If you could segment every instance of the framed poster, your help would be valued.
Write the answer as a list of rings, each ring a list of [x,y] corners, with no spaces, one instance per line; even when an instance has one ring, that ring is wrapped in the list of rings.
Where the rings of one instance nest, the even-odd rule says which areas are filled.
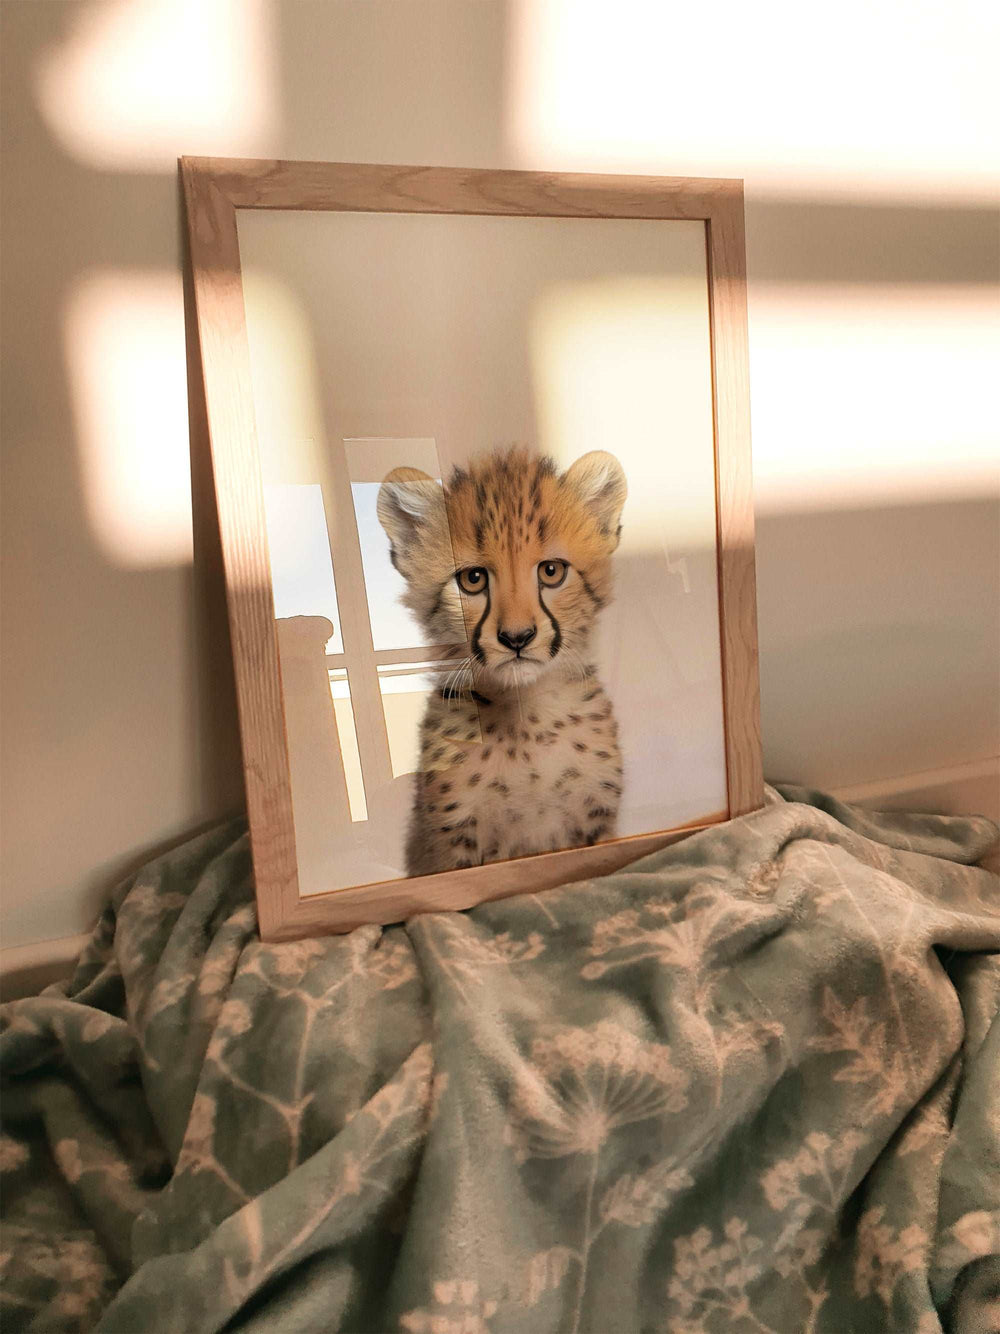
[[[690,832],[762,805],[747,366],[742,187],[740,181],[568,175],[365,165],[182,159],[195,301],[226,576],[261,935],[269,940],[388,922],[607,873]]]

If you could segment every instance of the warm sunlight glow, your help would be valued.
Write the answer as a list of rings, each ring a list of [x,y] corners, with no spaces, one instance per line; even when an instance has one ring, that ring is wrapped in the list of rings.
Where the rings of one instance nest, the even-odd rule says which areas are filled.
[[[997,133],[996,77],[1000,8],[983,0],[958,0],[948,5],[915,5],[909,0],[848,0],[834,9],[782,0],[673,5],[627,0],[510,0],[508,136],[517,166],[550,169],[643,171],[664,175],[743,176],[755,190],[921,197],[980,199],[996,189]]]
[[[996,375],[1000,360],[1000,322],[994,293],[976,288],[775,285],[753,285],[750,305],[753,468],[758,509],[765,511],[869,506],[881,503],[940,501],[997,492],[1000,481],[1000,443],[997,432]]]
[[[565,467],[588,450],[605,449],[618,457],[628,478],[629,496],[623,521],[623,552],[666,552],[665,513],[671,514],[669,541],[672,550],[715,545],[712,396],[707,288],[701,223],[674,225],[691,228],[689,272],[673,272],[668,278],[647,277],[549,286],[537,308],[531,331],[532,373],[542,447]]]
[[[71,291],[64,322],[66,359],[78,430],[83,490],[90,521],[102,548],[115,563],[130,566],[158,566],[191,561],[192,544],[189,436],[182,287],[179,276],[107,273],[83,278]]]
[[[665,226],[672,244],[669,272],[546,284],[537,300],[530,328],[531,371],[541,447],[565,467],[590,450],[606,450],[619,460],[629,484],[616,560],[616,597],[598,627],[599,656],[615,676],[623,642],[634,656],[620,669],[634,703],[619,720],[637,802],[620,816],[619,830],[639,833],[655,815],[640,794],[654,792],[666,761],[683,764],[685,790],[670,820],[692,818],[700,811],[722,809],[727,803],[720,694],[722,670],[719,642],[713,411],[708,295],[703,225],[676,221]],[[661,706],[645,664],[653,661],[670,681],[676,709],[669,738],[663,725],[651,734],[647,721]]]
[[[302,457],[301,466],[289,462],[290,441],[319,441],[324,435],[314,346],[309,314],[289,285],[252,266],[243,265],[243,281],[256,425],[262,451],[277,450],[276,464],[285,480],[313,481],[311,457]],[[265,477],[269,477],[269,460],[265,458]],[[291,451],[298,460],[299,449]]]
[[[276,93],[269,51],[273,41],[266,0],[113,0],[109,3],[70,6],[71,29],[63,45],[47,53],[35,74],[39,103],[50,128],[69,153],[83,161],[119,170],[174,171],[178,154],[264,156],[275,149]]]
[[[329,450],[324,426],[319,373],[309,312],[290,284],[251,264],[243,264],[243,284],[257,442],[265,491],[276,486],[331,484]],[[331,511],[324,522],[335,522]]]

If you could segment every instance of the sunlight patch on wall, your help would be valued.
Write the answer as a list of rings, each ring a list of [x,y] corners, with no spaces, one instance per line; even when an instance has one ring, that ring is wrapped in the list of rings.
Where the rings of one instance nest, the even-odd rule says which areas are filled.
[[[618,674],[622,642],[643,643],[643,657],[660,663],[679,689],[698,699],[698,741],[692,746],[688,777],[709,791],[707,810],[726,805],[721,708],[712,697],[721,690],[716,553],[716,495],[708,290],[703,226],[699,223],[669,223],[674,239],[670,273],[548,285],[535,309],[530,338],[532,378],[541,447],[564,467],[589,450],[606,450],[620,461],[629,485],[615,561],[616,595],[597,632],[601,655],[613,678]],[[661,761],[634,724],[629,735],[640,772],[655,773]]]
[[[773,512],[947,500],[995,494],[1000,486],[1000,459],[995,398],[996,368],[1000,361],[1000,321],[994,296],[986,289],[794,284],[753,285],[750,298],[752,427],[754,484],[758,510]]]
[[[541,446],[564,467],[589,450],[608,450],[620,460],[628,480],[629,494],[623,519],[623,552],[666,551],[663,513],[671,513],[670,549],[715,547],[712,395],[708,303],[702,226],[698,223],[670,225],[691,228],[690,272],[550,286],[535,310],[530,337],[532,376]]]
[[[71,290],[64,318],[65,353],[79,443],[83,490],[88,516],[99,543],[112,560],[124,566],[148,567],[190,562],[192,554],[190,462],[183,296],[179,275],[106,273],[86,276]]]
[[[710,5],[657,5],[645,0],[620,0],[612,9],[605,0],[510,0],[507,137],[517,166],[552,169],[644,171],[667,175],[742,176],[756,191],[834,194],[864,190],[872,196],[977,200],[996,194],[995,64],[1000,34],[1000,8],[973,0],[957,0],[951,5],[913,5],[910,0],[850,0],[835,11],[778,0],[752,5],[736,0]]]
[[[52,132],[72,157],[114,170],[174,171],[178,154],[265,156],[276,150],[277,109],[270,10],[266,0],[115,0],[111,3],[72,6],[71,32],[60,47],[46,52],[35,74],[40,108]]]
[[[257,432],[263,449],[278,449],[282,457],[274,462],[284,480],[313,481],[313,455],[324,435],[315,350],[309,313],[300,298],[286,283],[251,265],[245,265],[242,277]]]

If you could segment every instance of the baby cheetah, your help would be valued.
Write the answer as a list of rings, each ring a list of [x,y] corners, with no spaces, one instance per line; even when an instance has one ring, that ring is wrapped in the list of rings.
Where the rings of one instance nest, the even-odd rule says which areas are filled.
[[[592,665],[591,637],[597,615],[611,597],[611,557],[617,546],[627,487],[620,463],[605,451],[588,452],[560,476],[552,461],[518,447],[496,452],[454,472],[444,488],[419,470],[398,467],[385,478],[378,496],[378,517],[389,538],[393,563],[406,580],[405,602],[417,616],[430,643],[466,642],[468,655],[448,665],[429,700],[421,729],[421,756],[407,845],[407,873],[419,875],[596,842],[613,836],[622,789],[622,766],[612,705]]]

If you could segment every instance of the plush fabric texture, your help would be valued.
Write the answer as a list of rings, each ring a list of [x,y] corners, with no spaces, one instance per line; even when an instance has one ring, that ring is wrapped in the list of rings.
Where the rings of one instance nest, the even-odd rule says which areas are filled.
[[[408,1331],[412,1334],[872,1332],[980,1334],[1000,1327],[1000,897],[997,878],[974,866],[996,834],[987,820],[866,814],[810,792],[785,789],[761,812],[699,834],[607,878],[344,936],[265,946],[256,937],[250,859],[242,823],[219,828],[151,864],[116,894],[70,982],[3,1010],[4,1330],[203,1334],[213,1331]]]

